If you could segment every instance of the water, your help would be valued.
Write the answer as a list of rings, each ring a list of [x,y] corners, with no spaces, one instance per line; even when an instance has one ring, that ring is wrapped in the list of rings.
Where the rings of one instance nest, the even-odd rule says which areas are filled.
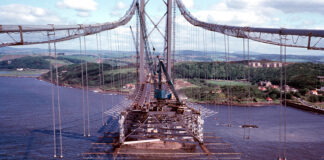
[[[12,78],[0,77],[0,159],[51,159],[53,156],[53,142],[51,102],[51,84],[31,78]],[[279,116],[280,108],[277,106],[259,107],[251,108],[249,112],[243,107],[233,107],[232,112],[232,119],[233,123],[232,127],[227,127],[228,119],[228,108],[224,106],[219,107],[207,105],[205,106],[220,113],[205,119],[205,132],[213,132],[218,136],[222,137],[225,142],[230,143],[236,152],[242,153],[242,159],[251,160],[273,160],[277,157],[279,145],[278,141],[279,137]],[[91,128],[91,137],[83,137],[82,105],[81,100],[82,93],[80,89],[60,87],[61,93],[62,118],[63,128],[63,156],[67,159],[81,159],[83,152],[89,151],[92,142],[96,141],[98,136],[102,136],[104,131],[118,131],[118,126],[117,121],[108,116],[104,118],[110,123],[105,127],[101,127],[101,111],[102,95],[97,93],[89,92]],[[320,160],[324,155],[324,116],[302,111],[292,108],[287,108],[287,154],[288,160]],[[113,106],[123,101],[124,96],[112,95],[104,95],[105,110],[109,109]],[[244,129],[239,127],[247,120],[248,114],[252,124],[258,125],[259,128],[250,130],[251,135],[249,140],[243,140]]]
[[[51,84],[31,78],[12,78],[0,77],[0,153],[0,159],[49,159],[53,157],[53,142],[52,119],[51,96]],[[118,126],[115,119],[108,125],[109,129],[101,128],[101,101],[102,95],[91,92],[89,92],[90,116],[91,137],[87,138],[83,136],[82,103],[81,98],[83,92],[79,89],[60,87],[61,93],[62,120],[63,128],[63,156],[67,159],[81,159],[81,153],[88,151],[91,146],[91,143],[96,141],[98,136],[102,136],[104,131],[118,131]],[[121,101],[125,97],[119,96],[105,95],[105,110]],[[112,118],[106,117],[110,122]]]
[[[7,70],[0,70],[0,74],[7,74],[11,72]]]
[[[205,129],[207,131],[214,131],[216,135],[222,137],[226,142],[230,143],[236,152],[242,153],[242,159],[251,160],[249,159],[258,160],[274,160],[278,155],[280,146],[279,141],[280,115],[280,106],[276,106],[254,107],[247,111],[246,108],[240,107],[233,107],[232,112],[232,127],[228,127],[228,107],[224,106],[223,107],[207,106],[208,108],[212,108],[220,112],[219,114],[206,120]],[[317,160],[324,159],[324,116],[299,110],[293,108],[287,107],[287,154],[288,160]],[[243,140],[244,133],[244,129],[239,127],[247,121],[248,117],[250,117],[250,123],[258,126],[260,128],[250,129],[250,140]],[[245,129],[247,136],[248,134],[248,129]]]

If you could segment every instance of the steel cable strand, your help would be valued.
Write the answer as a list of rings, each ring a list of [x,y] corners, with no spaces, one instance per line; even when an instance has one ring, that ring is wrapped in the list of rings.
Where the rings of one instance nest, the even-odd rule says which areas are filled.
[[[245,40],[243,37],[243,65],[246,60],[245,55]],[[246,128],[245,127],[241,127],[243,128],[243,139],[246,139]],[[247,116],[246,116],[243,124],[247,124],[248,118]],[[244,76],[243,74],[244,79],[246,79],[247,78],[245,72],[245,68],[243,71]],[[245,112],[247,115],[248,112],[247,107],[245,107]],[[249,68],[249,63],[248,66]]]
[[[57,60],[56,43],[55,41],[54,44],[54,49],[55,63],[56,81],[57,97],[58,114],[59,128],[59,135],[60,151],[60,158],[63,158],[63,152],[62,135],[62,128],[61,113],[61,109],[60,96],[60,92],[59,87],[60,89],[59,82],[58,65]],[[53,25],[53,27],[54,37],[55,39],[55,29]]]
[[[287,97],[286,88],[284,94],[284,114],[283,112],[284,120],[284,149],[283,153],[284,159],[286,159],[287,145]],[[286,45],[284,48],[284,83],[286,87],[287,85],[287,60],[286,49]],[[285,36],[285,44],[287,38]]]
[[[86,115],[85,110],[85,99],[84,84],[84,71],[83,66],[84,68],[84,62],[82,56],[80,59],[81,64],[80,62],[81,70],[81,80],[82,96],[82,113],[83,129],[83,136],[86,136],[86,124],[85,113]],[[81,37],[79,37],[80,53],[81,57],[82,55],[82,44]]]
[[[56,146],[56,122],[55,105],[55,98],[53,76],[53,68],[51,63],[49,64],[50,66],[50,70],[51,86],[51,98],[52,104],[51,102],[52,106],[52,117],[53,133],[53,142],[54,154],[54,158],[58,157],[57,156],[56,149],[57,151]],[[51,54],[51,45],[49,42],[48,45],[49,56],[53,56]],[[48,39],[50,39],[50,36],[48,32]]]
[[[92,136],[90,134],[90,118],[89,113],[90,115],[89,99],[89,84],[88,69],[87,51],[86,44],[86,38],[84,35],[83,39],[84,37],[84,52],[85,64],[86,82],[86,102],[87,110],[86,108],[87,112],[87,135],[88,137]]]
[[[280,116],[279,121],[279,142],[278,159],[281,160],[282,158],[282,106],[283,108],[282,103],[283,94],[282,96],[283,83],[283,68],[281,65],[280,70],[280,109],[279,118]],[[280,45],[280,62],[282,65],[282,45]],[[282,38],[280,35],[280,42],[282,42]]]
[[[250,116],[251,112],[251,102],[252,102],[251,98],[252,100],[251,95],[251,87],[249,84],[248,93],[248,100],[249,98],[248,110],[247,115],[248,113],[248,123],[251,124],[251,114]],[[247,43],[248,59],[248,82],[251,83],[251,67],[249,66],[250,60],[250,41],[248,38]],[[250,132],[251,128],[249,126],[248,131],[248,137],[250,140]]]

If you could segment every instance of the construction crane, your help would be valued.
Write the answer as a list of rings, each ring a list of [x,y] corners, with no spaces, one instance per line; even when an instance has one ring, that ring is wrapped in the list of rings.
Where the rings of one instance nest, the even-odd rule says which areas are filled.
[[[171,99],[171,94],[162,88],[162,70],[164,74],[165,75],[166,81],[171,90],[174,95],[176,99],[178,104],[181,104],[181,101],[176,91],[173,83],[171,78],[168,73],[163,61],[158,58],[159,62],[157,71],[158,73],[159,80],[158,83],[158,88],[155,89],[155,98],[159,100]]]
[[[171,91],[175,97],[177,102],[177,104],[181,105],[182,103],[175,89],[174,85],[170,76],[168,73],[163,61],[158,57],[157,56],[158,64],[154,63],[154,61],[151,52],[148,40],[147,31],[144,18],[142,14],[139,13],[140,11],[138,3],[137,5],[138,9],[137,7],[138,14],[140,18],[140,24],[143,36],[145,52],[146,56],[146,61],[149,67],[149,69],[151,73],[151,77],[154,83],[154,97],[158,100],[164,100],[171,99],[171,94],[166,90],[162,88],[162,83],[163,85],[162,78],[162,71],[163,71],[166,81]],[[156,80],[156,76],[158,72],[158,81]],[[155,50],[153,47],[153,51]]]

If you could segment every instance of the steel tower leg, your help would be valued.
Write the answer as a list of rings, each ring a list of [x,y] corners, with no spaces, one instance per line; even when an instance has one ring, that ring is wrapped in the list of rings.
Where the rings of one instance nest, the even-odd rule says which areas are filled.
[[[172,61],[171,57],[172,57],[171,53],[173,52],[171,51],[172,45],[172,4],[173,6],[172,0],[168,0],[167,3],[167,65],[166,63],[167,67],[167,71],[170,77],[172,77],[171,73]]]
[[[143,84],[145,80],[145,74],[144,70],[145,64],[144,59],[145,61],[144,46],[144,41],[143,32],[141,28],[140,31],[140,68],[139,72],[140,72],[139,76],[140,84]],[[140,13],[143,18],[144,16],[145,1],[144,0],[140,0]]]

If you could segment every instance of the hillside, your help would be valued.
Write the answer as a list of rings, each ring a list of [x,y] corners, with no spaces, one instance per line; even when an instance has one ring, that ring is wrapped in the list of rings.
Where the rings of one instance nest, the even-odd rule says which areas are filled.
[[[135,68],[123,67],[125,68],[113,67],[108,64],[103,64],[104,76],[104,86],[100,89],[107,90],[119,90],[123,88],[127,84],[136,82],[136,77]],[[71,65],[63,66],[58,68],[59,78],[59,83],[65,86],[70,86],[80,88],[82,80],[81,64],[73,64]],[[88,63],[88,81],[89,87],[95,88],[99,88],[100,83],[99,70],[99,65],[96,63]],[[50,72],[42,75],[41,78],[50,81]],[[83,75],[84,79],[84,84],[86,84],[86,80],[85,65],[84,67],[84,71]],[[53,79],[55,83],[56,77],[53,73]],[[55,69],[53,72],[55,73]]]
[[[49,69],[50,63],[50,62],[45,59],[50,58],[48,57],[39,57],[25,56],[27,57],[23,57],[15,59],[2,61],[0,63],[0,69],[14,69],[21,68],[38,69]]]

